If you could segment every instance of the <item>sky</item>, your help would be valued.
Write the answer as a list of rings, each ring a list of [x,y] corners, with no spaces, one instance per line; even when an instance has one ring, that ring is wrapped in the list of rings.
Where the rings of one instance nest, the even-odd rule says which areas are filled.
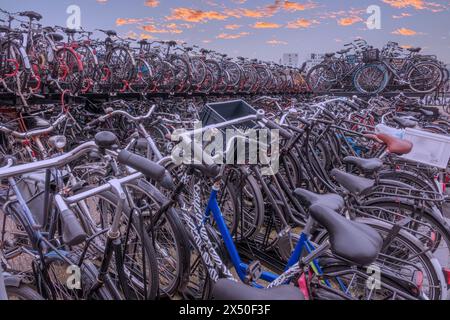
[[[141,38],[168,40],[178,40],[226,53],[232,56],[242,56],[278,62],[283,53],[299,53],[300,60],[304,60],[312,53],[332,52],[343,48],[343,44],[360,37],[377,47],[381,47],[388,41],[395,41],[404,47],[421,46],[426,54],[436,54],[440,60],[450,64],[450,0],[295,0],[289,1],[275,0],[0,0],[0,8],[14,12],[25,10],[35,10],[44,16],[42,23],[46,25],[65,25],[69,15],[66,11],[70,5],[77,5],[80,9],[80,20],[82,28],[92,30],[96,28],[116,30],[120,35]],[[372,14],[366,11],[369,6],[379,6],[380,29],[368,29],[366,22]]]

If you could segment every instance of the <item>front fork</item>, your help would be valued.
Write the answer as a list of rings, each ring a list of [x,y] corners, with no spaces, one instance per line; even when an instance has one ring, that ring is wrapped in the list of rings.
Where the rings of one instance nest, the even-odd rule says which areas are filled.
[[[113,179],[108,182],[111,186],[114,193],[119,199],[117,206],[115,210],[112,223],[106,235],[107,237],[103,259],[99,271],[97,281],[90,290],[89,297],[107,281],[110,281],[107,277],[109,268],[112,258],[113,252],[116,260],[116,268],[120,284],[126,299],[131,298],[130,290],[124,268],[121,235],[119,228],[124,206],[126,201],[126,193],[117,179]],[[118,292],[114,292],[118,299],[122,298]]]

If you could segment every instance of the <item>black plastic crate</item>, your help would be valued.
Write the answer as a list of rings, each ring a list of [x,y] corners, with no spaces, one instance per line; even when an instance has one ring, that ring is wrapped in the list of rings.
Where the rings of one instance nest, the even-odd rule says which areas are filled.
[[[257,111],[243,100],[233,100],[231,101],[222,102],[214,103],[207,103],[203,109],[202,108],[201,117],[202,125],[205,127],[213,124],[217,124],[251,115],[255,115]],[[248,129],[256,127],[257,123],[254,121],[246,121],[230,127],[237,129]]]
[[[379,49],[369,49],[365,51],[363,51],[363,62],[367,63],[374,62],[379,60],[380,53]]]

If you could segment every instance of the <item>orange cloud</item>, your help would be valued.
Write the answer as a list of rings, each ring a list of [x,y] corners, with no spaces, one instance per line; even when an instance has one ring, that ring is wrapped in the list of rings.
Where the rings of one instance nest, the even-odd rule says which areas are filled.
[[[288,11],[303,11],[309,9],[311,9],[317,7],[317,5],[316,4],[311,2],[311,3],[302,4],[300,3],[288,1],[285,1],[283,5],[283,8]]]
[[[404,8],[411,7],[417,10],[422,10],[426,9],[431,11],[436,12],[442,11],[445,7],[441,4],[436,3],[432,2],[428,2],[424,0],[383,0],[383,2],[388,4],[393,7],[398,8]]]
[[[263,22],[257,22],[251,27],[258,29],[272,29],[279,28],[282,26],[278,24],[277,23]]]
[[[143,21],[143,19],[129,18],[117,18],[116,21],[116,25],[119,26],[131,24],[136,24]]]
[[[275,3],[264,7],[261,7],[254,9],[241,8],[237,9],[229,9],[225,10],[225,14],[226,14],[232,17],[239,18],[243,17],[256,18],[260,18],[271,17],[276,13],[277,13],[282,6],[284,1],[280,0],[275,0]]]
[[[210,20],[223,20],[227,19],[227,16],[223,14],[216,11],[206,11],[198,10],[187,8],[176,8],[172,10],[172,14],[165,19],[170,20],[180,20],[188,22],[204,22]]]
[[[157,0],[146,0],[145,5],[145,6],[152,7],[156,7],[161,3]]]
[[[412,16],[412,14],[408,13],[402,13],[398,15],[395,15],[391,16],[395,19],[399,19]]]
[[[179,34],[183,32],[183,31],[177,28],[179,27],[175,24],[168,24],[165,29],[159,28],[152,24],[148,24],[141,27],[141,29],[147,32],[152,33],[164,33]]]
[[[274,40],[270,40],[266,42],[267,44],[274,45],[285,45],[289,44],[287,42],[273,39]]]
[[[220,34],[215,38],[220,39],[237,39],[246,36],[247,36],[251,33],[245,32],[240,32],[242,33],[234,34],[230,34],[222,33]]]
[[[393,34],[405,36],[413,36],[419,34],[415,31],[407,28],[401,28],[392,32]]]
[[[141,33],[140,38],[140,39],[144,39],[148,40],[150,39],[154,39],[154,36],[153,36],[149,34],[147,34]]]
[[[349,17],[345,17],[338,20],[338,24],[342,26],[349,26],[355,24],[355,23],[363,21],[364,20],[360,17],[356,16],[353,16]]]
[[[287,26],[287,28],[294,29],[303,28],[307,28],[314,24],[318,24],[319,22],[316,20],[311,20],[303,18],[302,18],[295,21],[289,22]]]
[[[227,25],[226,24],[225,29],[231,30],[235,30],[240,28],[241,26],[242,25],[234,24],[230,24],[232,25]]]

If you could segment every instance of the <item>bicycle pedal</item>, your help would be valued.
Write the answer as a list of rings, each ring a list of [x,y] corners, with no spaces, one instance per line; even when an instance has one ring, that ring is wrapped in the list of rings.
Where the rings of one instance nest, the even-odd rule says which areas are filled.
[[[259,260],[254,260],[256,261],[252,261],[248,266],[247,270],[247,274],[246,279],[247,277],[248,282],[252,282],[257,280],[260,279],[260,278],[262,274],[262,266]]]

